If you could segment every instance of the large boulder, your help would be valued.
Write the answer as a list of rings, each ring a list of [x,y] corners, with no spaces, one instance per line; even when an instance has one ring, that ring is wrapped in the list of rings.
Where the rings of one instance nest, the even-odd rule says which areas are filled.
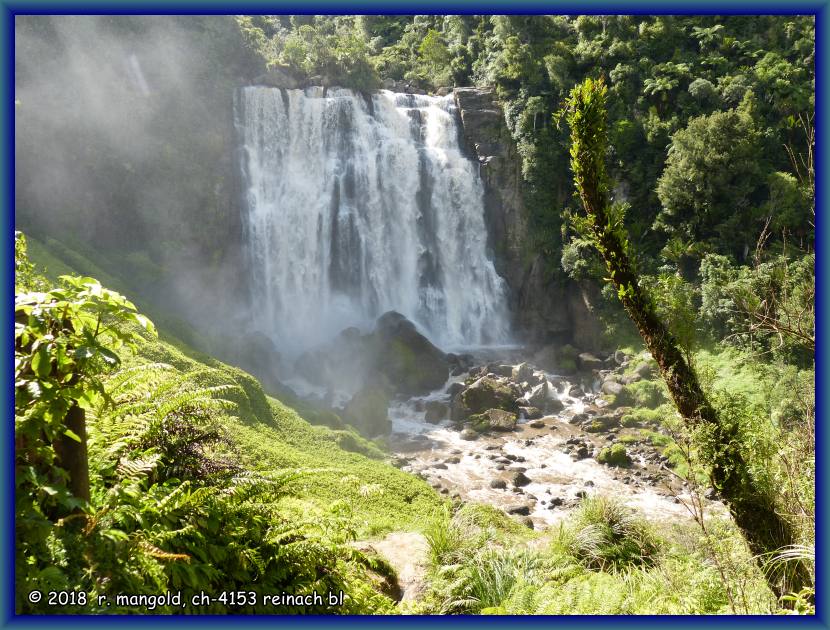
[[[603,368],[603,361],[590,353],[584,352],[578,355],[577,359],[577,363],[580,370],[585,371],[597,370]]]
[[[651,379],[657,371],[654,366],[648,362],[643,362],[634,367],[633,373],[640,377],[642,379]]]
[[[601,388],[601,391],[605,394],[616,396],[622,392],[624,388],[622,384],[610,379],[603,381]]]
[[[378,385],[368,385],[356,393],[348,403],[343,413],[343,418],[363,435],[369,437],[373,437],[390,434],[392,425],[388,417],[389,398],[385,388]]]
[[[531,382],[534,378],[534,371],[532,366],[527,363],[521,363],[512,368],[512,379],[520,383],[523,382]]]
[[[375,369],[389,380],[399,394],[416,395],[439,388],[447,381],[449,374],[449,363],[446,355],[417,330],[414,324],[399,313],[390,310],[377,320],[376,330],[373,334],[373,343],[375,347]]]
[[[332,390],[355,392],[368,382],[387,382],[393,393],[415,396],[427,393],[442,386],[449,376],[449,363],[445,354],[418,332],[414,324],[398,312],[389,312],[379,317],[373,334],[363,335],[357,328],[346,328],[334,340],[300,356],[295,363],[295,368],[299,374],[311,382]]]
[[[523,406],[518,408],[520,412],[527,420],[536,420],[543,417],[543,413],[541,409],[535,407],[529,406]]]
[[[564,409],[564,404],[555,396],[555,392],[546,379],[541,384],[534,386],[526,396],[526,401],[522,406],[527,406],[536,407],[546,414],[556,413]]]
[[[531,479],[526,476],[524,472],[518,471],[511,476],[511,482],[514,487],[522,487],[527,485],[531,483]]]
[[[469,419],[473,424],[473,427],[480,432],[495,431],[510,431],[516,428],[517,417],[515,413],[510,412],[500,409],[490,409],[482,413],[471,415]]]
[[[481,413],[490,409],[500,409],[512,412],[516,412],[516,387],[505,381],[501,381],[489,376],[483,376],[475,381],[453,399],[452,414],[453,420],[460,421],[473,414]]]
[[[544,381],[543,383],[532,388],[529,394],[526,398],[529,405],[543,410],[547,410],[550,395],[549,388],[547,381]]]

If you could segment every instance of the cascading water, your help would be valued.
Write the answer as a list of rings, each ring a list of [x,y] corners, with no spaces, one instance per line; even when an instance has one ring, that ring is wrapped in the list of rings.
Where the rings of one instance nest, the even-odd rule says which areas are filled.
[[[309,88],[305,91],[246,86],[236,93],[236,123],[244,151],[242,169],[247,208],[247,244],[257,325],[289,353],[323,340],[352,325],[364,326],[386,310],[397,310],[412,320],[438,345],[448,347],[504,342],[508,335],[505,286],[487,255],[482,184],[475,164],[461,153],[456,109],[452,98],[380,92],[366,98],[349,90]]]

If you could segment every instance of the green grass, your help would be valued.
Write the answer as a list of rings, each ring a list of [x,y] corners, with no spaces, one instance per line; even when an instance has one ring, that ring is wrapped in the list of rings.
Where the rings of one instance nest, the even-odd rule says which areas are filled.
[[[281,508],[304,518],[333,513],[349,517],[357,537],[377,536],[393,530],[420,530],[425,526],[429,516],[446,503],[426,482],[386,463],[386,454],[376,445],[350,430],[335,430],[310,424],[288,405],[268,395],[254,377],[191,347],[175,335],[165,334],[165,320],[155,319],[160,335],[160,339],[148,339],[137,349],[137,355],[124,362],[126,366],[149,362],[164,363],[183,373],[196,384],[204,387],[235,386],[222,395],[235,405],[224,413],[221,423],[234,447],[243,468],[255,471],[298,471],[301,477],[294,485],[293,496],[279,500]],[[72,252],[72,263],[83,267],[78,270],[55,255],[51,244],[47,247],[34,239],[29,239],[30,259],[52,280],[63,274],[80,273],[99,276],[119,289],[122,285],[79,254]],[[57,250],[65,255],[68,249]]]
[[[138,352],[143,359],[171,364],[179,370],[189,373],[204,385],[236,384],[240,388],[234,399],[238,412],[229,414],[222,420],[231,440],[238,449],[243,467],[255,471],[295,470],[302,474],[293,497],[286,501],[286,509],[305,516],[330,512],[347,504],[349,511],[360,516],[354,526],[359,537],[400,529],[420,529],[424,517],[444,503],[439,495],[421,479],[400,471],[384,461],[385,455],[376,445],[350,430],[334,430],[309,424],[297,412],[276,399],[266,395],[257,381],[245,372],[214,360],[209,362],[210,370],[205,370],[205,363],[189,357],[167,342],[147,342]],[[377,488],[382,491],[367,493],[366,488]]]

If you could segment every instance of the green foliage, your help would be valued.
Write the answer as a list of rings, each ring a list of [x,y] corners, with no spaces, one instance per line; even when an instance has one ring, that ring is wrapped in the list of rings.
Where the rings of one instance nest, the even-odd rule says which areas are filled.
[[[764,194],[761,137],[749,112],[745,109],[737,109],[691,119],[686,127],[673,135],[665,169],[658,182],[657,193],[664,208],[657,217],[657,226],[668,233],[688,241],[713,241],[719,250],[743,257],[743,247],[755,242],[762,225],[758,223],[758,208]]]
[[[774,356],[804,366],[812,362],[815,349],[815,256],[811,254],[794,259],[782,254],[757,263],[753,267],[733,265],[725,256],[708,255],[701,264],[701,297],[700,316],[711,334],[739,347],[762,352],[771,352]]]
[[[448,67],[451,61],[451,55],[449,50],[440,33],[434,29],[430,29],[418,47],[418,53],[422,59],[429,76],[435,84],[447,84],[451,82],[451,78],[448,74]]]
[[[60,588],[83,591],[92,604],[84,612],[137,612],[132,606],[115,604],[116,593],[154,594],[181,589],[186,599],[196,592],[246,591],[249,603],[218,602],[197,610],[157,608],[155,612],[363,613],[393,611],[392,602],[375,589],[377,562],[347,545],[363,529],[379,530],[381,513],[388,527],[424,509],[441,501],[425,484],[378,462],[339,449],[346,433],[311,427],[276,401],[266,399],[257,382],[238,370],[216,363],[216,368],[197,363],[166,344],[138,335],[150,323],[136,314],[130,302],[86,278],[65,277],[65,287],[36,295],[24,293],[17,296],[27,320],[17,329],[18,382],[62,385],[68,404],[78,404],[86,386],[94,395],[86,395],[91,491],[90,504],[81,504],[68,494],[46,433],[60,431],[60,417],[49,415],[44,396],[35,397],[33,385],[16,395],[17,565],[17,607],[20,612],[66,612],[27,600],[28,591]],[[324,594],[321,606],[265,605],[261,595],[280,592]],[[265,467],[251,443],[297,453],[294,461],[270,457]],[[32,358],[45,343],[56,356],[48,370]],[[341,590],[348,595],[342,607],[332,607],[324,595]],[[129,343],[137,353],[113,361],[113,349]],[[354,435],[354,447],[374,452]],[[106,595],[111,605],[98,607],[97,596]],[[72,348],[92,348],[78,358]],[[394,493],[394,501],[384,498],[383,487]],[[64,518],[55,515],[55,506],[64,506]],[[54,331],[47,340],[40,329]],[[303,510],[292,508],[300,498]],[[27,430],[37,424],[37,436]],[[65,373],[75,376],[63,384]],[[292,440],[306,451],[289,445]]]
[[[567,531],[563,533],[565,544],[570,553],[587,567],[602,570],[613,569],[617,570],[632,566],[650,565],[655,562],[660,543],[648,525],[632,510],[615,500],[603,497],[590,497],[583,500],[579,508],[574,512]]]
[[[646,425],[659,425],[664,415],[662,410],[642,408],[636,408],[622,416],[620,424],[624,427],[636,427]]]
[[[461,529],[451,516],[449,506],[445,506],[436,513],[426,527],[424,534],[429,546],[431,563],[434,568],[447,564],[454,564],[461,559],[458,555],[462,549],[465,541]]]
[[[615,404],[620,405],[633,406],[639,411],[655,409],[664,403],[669,401],[665,383],[661,381],[641,380],[625,386],[620,394],[615,397]]]
[[[675,273],[663,273],[655,278],[651,277],[643,277],[642,283],[648,290],[653,300],[657,314],[666,323],[677,341],[688,356],[697,346],[699,337],[698,328],[698,314],[697,307],[698,297],[696,287],[691,283],[684,281],[680,275]]]
[[[237,16],[236,20],[249,46],[259,54],[269,66],[283,66],[296,74],[308,76],[319,76],[330,85],[340,85],[367,92],[379,86],[379,79],[370,59],[370,47],[363,34],[356,16],[308,16],[301,20],[292,18],[288,24],[284,24],[284,16],[265,16]]]
[[[616,443],[610,446],[602,448],[597,456],[598,463],[616,467],[629,467],[633,463],[624,444],[620,443]]]

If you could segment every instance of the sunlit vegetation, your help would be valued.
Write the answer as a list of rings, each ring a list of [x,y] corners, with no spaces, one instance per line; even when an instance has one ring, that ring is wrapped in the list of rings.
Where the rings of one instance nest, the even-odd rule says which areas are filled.
[[[248,592],[248,596],[197,607],[162,603],[154,613],[469,614],[814,614],[815,565],[815,23],[811,16],[254,16],[159,18],[111,16],[100,25],[103,42],[188,53],[182,74],[146,68],[153,90],[118,95],[129,118],[80,111],[97,103],[41,87],[15,101],[18,209],[15,239],[15,607],[18,613],[145,613],[147,608],[116,602],[116,593],[143,595]],[[662,370],[627,383],[607,401],[621,410],[619,440],[598,452],[598,462],[626,469],[629,448],[642,442],[655,447],[669,473],[687,483],[689,520],[682,523],[654,523],[611,497],[585,497],[559,525],[540,532],[490,506],[446,500],[423,479],[392,467],[384,441],[366,439],[336,415],[225,362],[257,352],[260,343],[229,318],[244,290],[237,253],[242,228],[233,202],[231,121],[224,119],[234,89],[271,71],[293,84],[443,93],[440,88],[494,86],[515,151],[530,234],[527,250],[542,255],[550,283],[584,282],[601,289],[600,316],[608,345],[634,357],[624,374],[653,358]],[[423,589],[416,601],[396,602],[394,568],[366,544],[391,532],[420,532],[428,545]],[[72,50],[51,22],[20,19],[16,74],[24,84]],[[754,535],[746,506],[760,506],[781,537]],[[315,606],[264,603],[264,594],[321,594]],[[32,591],[73,591],[75,599],[60,608],[27,596]],[[62,163],[42,149],[53,140],[74,150]],[[706,509],[702,496],[723,499],[732,512]],[[42,115],[54,104],[82,123]],[[563,357],[575,371],[577,351],[569,344]],[[332,605],[326,595],[343,591],[345,600]]]

